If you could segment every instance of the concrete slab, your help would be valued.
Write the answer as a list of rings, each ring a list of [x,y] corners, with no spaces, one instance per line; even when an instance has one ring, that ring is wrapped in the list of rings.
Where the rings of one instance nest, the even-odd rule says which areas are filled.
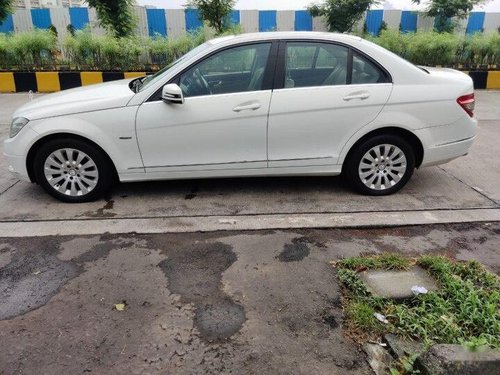
[[[390,373],[390,369],[394,360],[391,356],[388,351],[378,344],[368,343],[363,344],[363,349],[367,356],[367,360],[369,364],[375,375],[387,375]]]
[[[372,197],[357,195],[347,188],[340,177],[336,178],[317,177],[313,178],[280,178],[171,181],[124,184],[117,186],[107,201],[99,201],[86,204],[70,205],[62,203],[49,196],[37,185],[21,182],[0,196],[0,221],[23,220],[56,220],[110,218],[186,217],[193,216],[317,213],[330,213],[454,209],[487,208],[496,207],[493,202],[449,175],[435,168],[431,168],[417,172],[406,188],[398,194],[385,197]]]
[[[404,339],[394,334],[384,334],[383,341],[387,344],[387,348],[390,352],[395,358],[400,359],[414,355],[418,355],[423,352],[424,348],[424,344],[420,342],[406,339]]]
[[[408,270],[404,271],[370,270],[361,273],[360,277],[365,283],[368,289],[376,296],[398,300],[404,300],[415,296],[411,290],[414,285],[424,287],[429,291],[434,291],[438,290],[438,286],[435,280],[422,268],[415,266]]]

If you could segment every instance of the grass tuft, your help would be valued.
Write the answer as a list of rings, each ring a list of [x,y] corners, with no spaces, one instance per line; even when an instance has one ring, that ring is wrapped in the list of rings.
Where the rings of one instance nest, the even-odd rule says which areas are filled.
[[[339,280],[344,287],[348,325],[358,334],[362,332],[373,335],[388,331],[407,338],[420,340],[429,345],[436,343],[462,344],[468,347],[486,346],[500,349],[500,278],[489,272],[479,263],[475,261],[457,263],[445,257],[435,256],[423,256],[415,262],[429,272],[440,284],[440,290],[417,296],[403,303],[399,303],[371,295],[358,275],[358,270],[369,269],[406,269],[416,261],[396,255],[385,254],[376,256],[348,258],[337,263]],[[372,316],[376,312],[385,315],[390,323],[386,325],[381,324]]]

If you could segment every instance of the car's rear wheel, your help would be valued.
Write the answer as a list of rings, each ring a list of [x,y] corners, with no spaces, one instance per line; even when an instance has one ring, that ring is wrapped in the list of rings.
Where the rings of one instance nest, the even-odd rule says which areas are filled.
[[[101,197],[111,187],[113,180],[113,169],[108,159],[101,150],[86,142],[74,139],[50,140],[40,147],[34,159],[34,171],[37,182],[51,195],[61,201],[75,203],[92,201]]]
[[[352,187],[357,191],[363,194],[372,195],[386,195],[394,193],[400,190],[408,181],[413,173],[415,166],[415,155],[413,150],[409,143],[401,137],[394,135],[379,135],[366,140],[357,146],[350,154],[344,167],[345,174]]]

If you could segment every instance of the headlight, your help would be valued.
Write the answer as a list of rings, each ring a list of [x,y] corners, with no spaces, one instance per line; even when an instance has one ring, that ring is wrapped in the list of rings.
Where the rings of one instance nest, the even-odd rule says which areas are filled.
[[[28,119],[22,117],[18,117],[13,119],[10,130],[10,138],[12,138],[16,136],[19,132],[29,121]]]

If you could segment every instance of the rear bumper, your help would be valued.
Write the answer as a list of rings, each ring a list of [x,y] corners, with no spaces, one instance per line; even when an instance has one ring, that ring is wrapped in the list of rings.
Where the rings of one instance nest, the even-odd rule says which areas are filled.
[[[474,141],[475,137],[473,137],[458,141],[436,146],[435,147],[427,148],[424,152],[424,157],[422,162],[421,167],[443,164],[448,162],[454,159],[467,154]]]

